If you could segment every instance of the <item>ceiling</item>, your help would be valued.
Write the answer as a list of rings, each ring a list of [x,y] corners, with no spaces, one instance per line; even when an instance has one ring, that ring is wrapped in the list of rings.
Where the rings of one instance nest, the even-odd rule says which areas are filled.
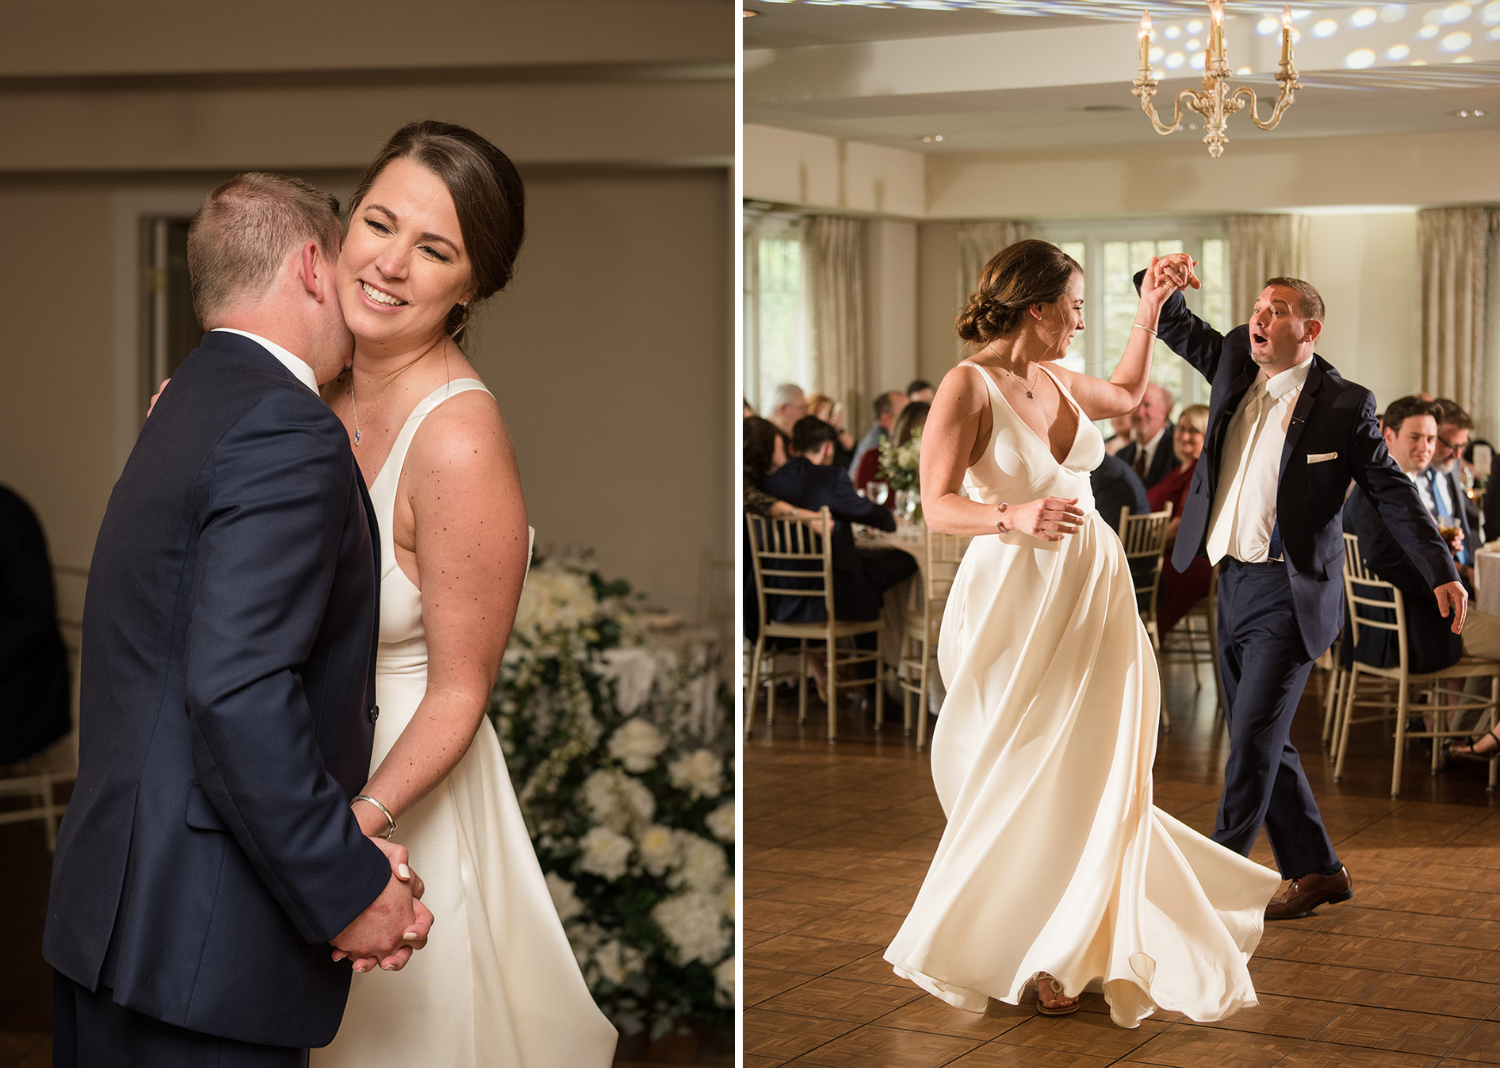
[[[760,13],[744,20],[744,121],[927,153],[979,153],[1148,142],[1159,139],[1132,93],[1141,6],[1095,0],[1043,3],[1018,0],[744,0],[742,8]],[[1245,113],[1229,119],[1229,160],[1237,140],[1350,136],[1500,128],[1500,2],[1352,6],[1343,1],[1305,0],[1294,7],[1296,67],[1304,87],[1276,131],[1258,131]],[[1278,3],[1227,3],[1225,39],[1235,84],[1253,86],[1264,119],[1280,88],[1273,79],[1279,54]],[[1189,44],[1201,50],[1207,5],[1179,0],[1152,0],[1154,62],[1161,84],[1154,102],[1169,123],[1176,92],[1202,84]],[[1193,127],[1174,136],[1201,138],[1201,118],[1189,113]]]

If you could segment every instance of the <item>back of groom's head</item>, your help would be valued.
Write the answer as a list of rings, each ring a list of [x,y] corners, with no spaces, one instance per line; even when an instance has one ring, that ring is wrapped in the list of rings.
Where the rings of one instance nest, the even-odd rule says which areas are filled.
[[[207,331],[215,328],[231,308],[267,293],[286,257],[308,239],[315,240],[330,261],[336,260],[342,237],[336,198],[295,177],[248,171],[213,189],[189,225],[187,254],[193,305],[200,324]]]

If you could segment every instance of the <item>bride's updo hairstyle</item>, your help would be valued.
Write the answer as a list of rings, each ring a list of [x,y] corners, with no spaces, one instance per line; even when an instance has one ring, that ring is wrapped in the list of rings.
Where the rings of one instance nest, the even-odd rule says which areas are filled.
[[[1033,305],[1055,302],[1063,297],[1074,274],[1083,272],[1077,261],[1053,244],[1038,239],[1026,239],[1007,246],[990,259],[981,273],[976,291],[971,296],[967,307],[956,321],[957,332],[963,340],[983,344],[1014,332],[1027,309]]]
[[[524,235],[525,190],[516,168],[503,152],[480,135],[464,127],[426,119],[410,123],[396,132],[369,166],[350,200],[350,220],[383,170],[396,159],[411,159],[441,178],[452,197],[471,271],[470,300],[454,305],[445,322],[445,332],[456,341],[461,341],[469,321],[470,305],[505,288],[511,280]]]

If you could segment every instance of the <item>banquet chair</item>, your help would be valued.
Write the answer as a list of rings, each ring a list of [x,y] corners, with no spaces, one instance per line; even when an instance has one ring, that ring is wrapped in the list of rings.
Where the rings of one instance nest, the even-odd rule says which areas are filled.
[[[1164,553],[1167,527],[1171,519],[1172,504],[1168,501],[1162,511],[1131,515],[1128,506],[1122,507],[1118,533],[1128,562],[1141,619],[1151,640],[1153,648],[1159,652],[1161,648],[1161,637],[1157,621],[1157,597]],[[1160,713],[1163,730],[1170,731],[1170,718],[1163,698]]]
[[[56,801],[57,788],[77,779],[77,727],[73,731],[41,752],[10,765],[0,766],[0,798],[19,798],[24,802],[20,807],[0,809],[0,825],[37,820],[42,821],[48,851],[55,851],[58,826],[68,803]],[[67,620],[59,620],[68,654],[75,726],[76,721],[81,625]]]
[[[836,710],[839,689],[875,685],[875,721],[877,729],[882,725],[884,712],[883,615],[868,621],[841,621],[836,618],[833,583],[832,538],[818,535],[812,527],[820,518],[823,530],[832,531],[832,518],[826,506],[812,517],[778,519],[746,514],[761,628],[750,658],[746,704],[746,736],[752,732],[755,696],[761,680],[767,683],[767,725],[775,723],[774,672],[762,679],[767,638],[789,638],[798,640],[798,723],[806,720],[809,642],[825,642],[828,674],[828,741],[836,742]],[[823,603],[825,620],[806,623],[775,622],[768,607],[780,599]],[[873,633],[877,636],[875,650],[839,649],[838,639]],[[875,679],[853,677],[840,680],[838,668],[873,663]]]
[[[1178,623],[1160,637],[1159,661],[1164,664],[1169,661],[1187,662],[1193,667],[1196,687],[1201,689],[1200,665],[1206,663],[1210,665],[1215,685],[1217,708],[1222,713],[1224,706],[1223,691],[1217,652],[1217,599],[1218,571],[1215,567],[1211,573],[1209,593],[1195,603]]]
[[[899,667],[898,681],[903,691],[903,709],[905,732],[911,734],[913,697],[915,699],[917,722],[917,752],[924,750],[926,742],[931,673],[943,612],[969,538],[935,532],[925,527],[922,604],[909,610],[906,616]]]
[[[1427,737],[1432,743],[1432,770],[1435,775],[1441,766],[1441,739],[1468,736],[1472,731],[1448,729],[1444,724],[1454,711],[1478,710],[1480,732],[1493,724],[1500,704],[1500,661],[1464,656],[1458,662],[1439,671],[1419,674],[1409,670],[1404,601],[1400,589],[1369,572],[1360,554],[1358,536],[1345,533],[1346,554],[1343,574],[1352,640],[1357,645],[1362,627],[1395,632],[1398,648],[1398,663],[1390,668],[1367,665],[1356,655],[1350,658],[1348,680],[1339,717],[1334,783],[1341,782],[1351,728],[1355,723],[1383,722],[1395,717],[1391,798],[1398,798],[1406,739]],[[1426,687],[1431,702],[1419,709],[1434,718],[1432,730],[1409,730],[1408,721],[1412,706],[1409,699],[1412,687]],[[1441,684],[1451,679],[1489,678],[1489,697],[1444,689]],[[1496,784],[1496,762],[1491,761],[1488,786],[1492,791]],[[1355,708],[1377,709],[1374,714],[1356,719]],[[1361,695],[1361,680],[1368,684]]]

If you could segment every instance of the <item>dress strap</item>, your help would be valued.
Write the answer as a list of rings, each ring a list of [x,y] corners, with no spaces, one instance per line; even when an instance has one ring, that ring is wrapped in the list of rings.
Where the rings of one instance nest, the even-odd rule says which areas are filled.
[[[418,403],[406,420],[371,489],[373,495],[375,487],[384,484],[388,475],[398,480],[408,450],[417,430],[426,416],[452,396],[468,391],[477,390],[489,393],[483,382],[475,378],[465,378],[450,381],[438,387]],[[394,483],[392,483],[392,499],[394,499]]]

